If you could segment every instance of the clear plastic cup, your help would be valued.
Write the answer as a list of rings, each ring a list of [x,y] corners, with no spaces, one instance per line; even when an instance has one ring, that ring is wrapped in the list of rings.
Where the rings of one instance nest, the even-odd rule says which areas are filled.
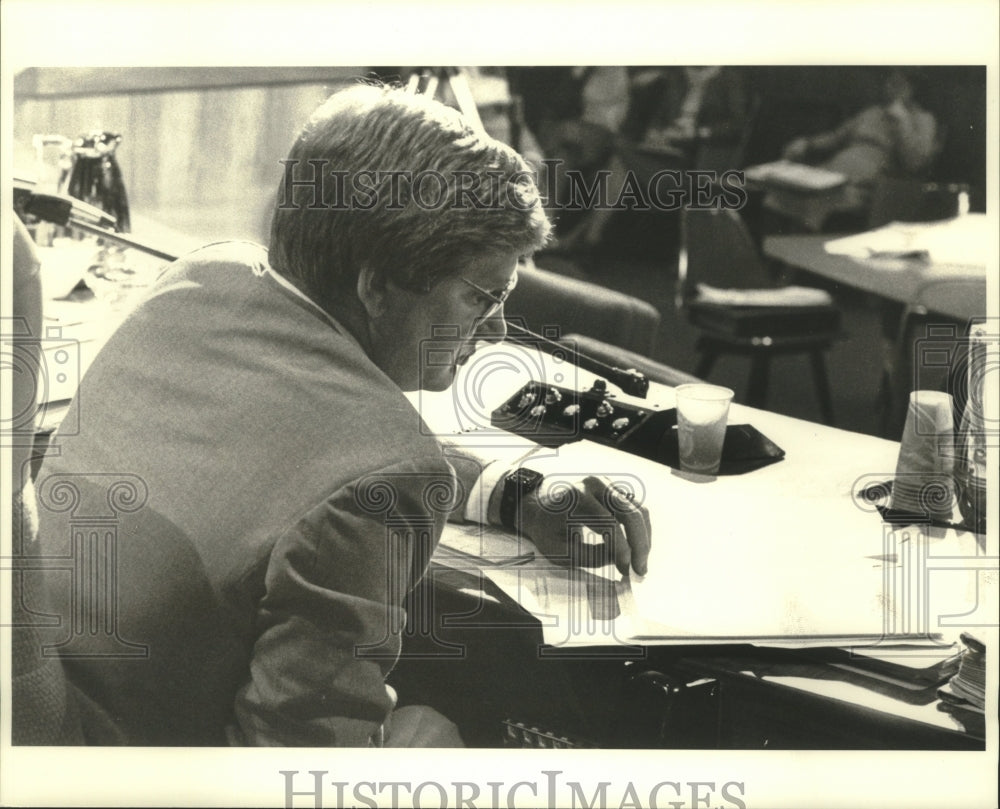
[[[682,471],[706,475],[718,475],[730,406],[734,392],[728,388],[706,384],[688,384],[677,387],[675,391],[678,422],[679,456]]]

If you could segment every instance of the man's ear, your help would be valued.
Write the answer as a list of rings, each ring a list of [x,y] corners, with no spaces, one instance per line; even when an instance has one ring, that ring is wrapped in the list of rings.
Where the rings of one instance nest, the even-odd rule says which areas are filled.
[[[370,319],[380,316],[384,311],[386,303],[387,287],[385,276],[379,271],[375,270],[369,265],[363,265],[358,276],[356,290],[358,298]]]

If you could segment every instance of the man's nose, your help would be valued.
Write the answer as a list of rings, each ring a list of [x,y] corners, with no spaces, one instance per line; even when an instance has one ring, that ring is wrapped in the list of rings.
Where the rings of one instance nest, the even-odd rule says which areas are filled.
[[[478,325],[475,331],[475,339],[491,342],[501,342],[507,337],[507,324],[504,315],[504,308],[502,304],[497,310],[487,318],[483,319]]]

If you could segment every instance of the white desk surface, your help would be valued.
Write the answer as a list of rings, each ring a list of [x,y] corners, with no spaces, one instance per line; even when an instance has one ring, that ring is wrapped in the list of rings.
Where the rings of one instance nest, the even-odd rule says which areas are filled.
[[[683,474],[668,467],[589,442],[580,442],[554,450],[544,472],[571,480],[593,473],[631,482],[641,489],[654,526],[648,575],[619,592],[623,613],[633,611],[631,622],[580,627],[575,642],[738,642],[756,639],[775,645],[832,645],[845,635],[934,634],[957,637],[959,627],[995,622],[998,542],[963,531],[912,527],[889,529],[874,508],[855,495],[867,485],[892,480],[899,444],[735,404],[729,423],[751,423],[787,452],[783,461],[745,474],[708,478]],[[433,431],[475,447],[487,457],[493,452],[502,455],[513,441],[508,434],[489,428],[490,412],[529,380],[550,380],[562,387],[588,388],[594,378],[526,349],[505,345],[482,350],[466,365],[452,389],[440,394],[415,393],[411,397]],[[550,578],[543,589],[531,564],[489,573],[520,594],[528,611],[547,616],[558,604]],[[647,401],[619,395],[619,399],[646,406],[673,407],[672,389],[654,385]],[[548,628],[546,642],[574,643],[564,620]]]

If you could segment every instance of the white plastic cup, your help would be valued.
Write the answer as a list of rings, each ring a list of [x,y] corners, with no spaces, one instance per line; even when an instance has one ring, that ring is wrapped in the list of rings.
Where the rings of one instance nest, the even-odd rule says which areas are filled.
[[[952,516],[953,482],[953,419],[951,394],[930,390],[918,390],[911,393],[894,477],[891,504],[892,509],[917,514],[926,514],[931,518],[950,520]]]
[[[727,388],[706,384],[686,384],[675,388],[678,424],[679,458],[682,471],[706,475],[718,475],[729,410],[735,392]]]

